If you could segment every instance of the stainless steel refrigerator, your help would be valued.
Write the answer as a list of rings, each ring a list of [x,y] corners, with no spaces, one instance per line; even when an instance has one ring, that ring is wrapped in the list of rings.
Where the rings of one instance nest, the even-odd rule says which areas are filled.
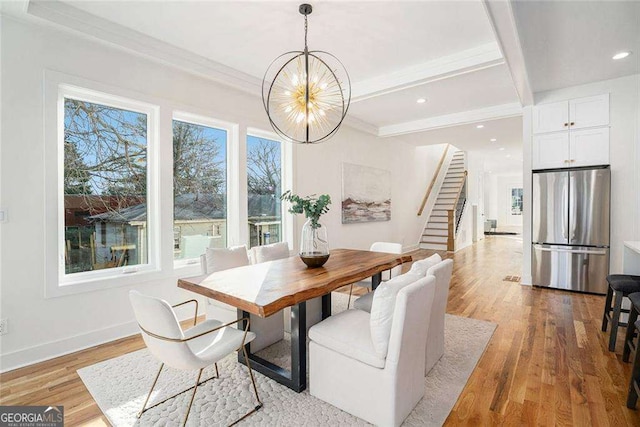
[[[565,170],[534,171],[533,176],[532,203],[532,265],[534,285],[592,293],[605,294],[607,290],[606,277],[609,271],[610,203],[610,169],[606,167]]]

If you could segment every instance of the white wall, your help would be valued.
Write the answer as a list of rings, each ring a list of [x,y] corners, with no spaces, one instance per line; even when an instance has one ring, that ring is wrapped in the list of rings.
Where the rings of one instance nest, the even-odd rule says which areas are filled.
[[[198,266],[173,270],[171,222],[171,111],[175,109],[191,112],[238,124],[240,166],[244,164],[246,128],[269,129],[260,99],[215,83],[70,33],[2,17],[1,32],[2,137],[0,179],[0,206],[9,210],[10,221],[1,225],[0,317],[10,319],[10,333],[0,338],[0,367],[3,371],[137,332],[127,294],[132,287],[176,302],[193,296],[176,288],[176,278],[198,274]],[[57,207],[46,204],[45,145],[57,143],[44,137],[44,72],[52,71],[92,81],[103,87],[111,87],[159,104],[162,122],[160,129],[161,214],[162,238],[161,271],[152,280],[141,279],[140,283],[56,298],[44,299],[46,253],[42,244],[48,230],[47,219]],[[328,227],[331,247],[367,248],[375,240],[402,241],[407,247],[417,242],[424,220],[416,216],[419,199],[413,197],[427,187],[440,156],[431,159],[434,150],[414,148],[392,138],[380,139],[344,126],[331,141],[317,146],[296,146],[294,150],[294,190],[300,194],[329,193],[335,203],[324,221]],[[388,222],[344,225],[340,224],[341,166],[344,161],[387,169],[392,173],[392,220]],[[241,218],[247,214],[241,194],[246,194],[245,173],[238,173],[238,206],[233,207]],[[242,242],[244,232],[236,231],[231,243]],[[296,248],[302,221],[299,217],[295,231]]]
[[[485,178],[486,183],[484,196],[485,202],[485,219],[497,219],[497,231],[510,231],[522,233],[522,215],[518,216],[510,215],[511,201],[509,192],[511,188],[523,187],[523,178],[522,173],[516,174],[512,173],[506,174],[492,173],[490,174],[486,173]]]
[[[610,93],[610,157],[612,177],[611,198],[611,273],[622,272],[622,255],[623,241],[637,239],[640,227],[640,181],[636,173],[640,166],[640,157],[638,153],[640,141],[638,130],[640,119],[639,87],[640,79],[638,75],[626,77],[535,94],[535,103],[545,103],[606,93]],[[530,160],[531,140],[530,125],[532,109],[525,108],[523,125],[524,133],[523,137],[525,174],[524,178],[525,186],[524,249],[523,282],[526,278],[531,279],[531,263],[530,256],[531,238],[530,234],[531,220],[530,204],[531,200],[531,164]]]

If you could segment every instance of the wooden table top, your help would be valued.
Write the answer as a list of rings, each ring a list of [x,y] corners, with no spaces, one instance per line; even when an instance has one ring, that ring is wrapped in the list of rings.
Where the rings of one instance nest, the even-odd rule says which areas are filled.
[[[311,269],[304,264],[297,255],[284,259],[240,267],[217,272],[212,274],[186,278],[178,280],[178,287],[183,288],[236,307],[262,317],[267,317],[285,308],[329,293],[341,287],[370,277],[376,274],[412,260],[411,256],[407,255],[345,249],[335,249],[330,251],[330,258],[323,267]]]

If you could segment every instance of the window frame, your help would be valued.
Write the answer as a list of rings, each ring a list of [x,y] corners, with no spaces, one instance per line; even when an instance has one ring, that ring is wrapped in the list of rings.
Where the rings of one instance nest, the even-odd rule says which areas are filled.
[[[50,298],[128,285],[158,278],[161,271],[161,244],[160,233],[161,221],[159,185],[159,141],[160,107],[154,102],[140,101],[141,96],[86,80],[54,72],[46,72],[45,77],[44,116],[45,126],[45,233],[45,298]],[[65,263],[64,165],[65,98],[98,104],[147,115],[147,143],[146,152],[147,174],[146,185],[147,223],[146,230],[147,262],[142,264],[66,274]]]
[[[281,146],[281,189],[283,193],[293,189],[293,153],[292,144],[285,141],[274,132],[265,131],[257,128],[248,127],[244,143],[246,144],[249,136],[279,142]],[[294,233],[293,228],[294,220],[294,216],[288,212],[286,201],[281,201],[281,212],[282,242],[287,242],[290,252],[294,247]],[[247,160],[248,150],[244,150],[245,160],[244,158],[245,172],[245,181],[248,181],[248,171]],[[245,196],[245,204],[248,210],[248,191],[247,182],[243,183],[247,189]],[[250,238],[247,234],[246,246],[249,247],[250,243]],[[245,222],[248,223],[248,215]]]
[[[225,144],[226,156],[226,169],[225,173],[226,179],[226,221],[227,227],[226,234],[226,247],[232,246],[233,238],[230,231],[237,222],[232,219],[233,208],[231,204],[235,199],[231,193],[231,188],[238,188],[233,183],[232,163],[234,158],[232,151],[236,149],[234,142],[237,138],[238,130],[238,125],[200,114],[196,114],[181,110],[174,110],[171,117],[171,160],[172,166],[174,161],[173,154],[173,122],[178,121],[187,123],[226,131],[227,135]],[[184,259],[173,259],[173,269],[180,269],[200,263],[200,257]],[[173,189],[173,177],[172,175],[171,210],[171,223],[175,227],[175,220],[173,216],[175,195]]]

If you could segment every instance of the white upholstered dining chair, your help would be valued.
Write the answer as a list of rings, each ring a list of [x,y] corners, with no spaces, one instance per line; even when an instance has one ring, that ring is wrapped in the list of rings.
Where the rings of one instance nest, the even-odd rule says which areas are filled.
[[[386,242],[374,242],[370,247],[369,251],[380,252],[384,252],[396,254],[402,254],[402,245],[398,243]],[[347,308],[349,308],[354,286],[363,287],[372,289],[372,279],[369,278],[364,280],[351,284],[349,294]],[[402,265],[398,265],[390,270],[382,272],[382,280],[385,281],[397,276],[401,273]]]
[[[429,373],[433,367],[444,354],[445,346],[445,317],[449,290],[453,267],[453,259],[446,259],[429,268],[426,275],[431,275],[435,277],[435,292],[433,308],[430,313],[430,319],[426,345],[425,375]]]
[[[434,278],[405,274],[380,285],[376,291],[371,314],[361,310],[347,310],[330,317],[309,329],[309,376],[310,394],[343,410],[378,426],[399,426],[425,394],[424,370],[426,337],[429,320],[428,314],[435,293]]]
[[[172,306],[165,301],[158,298],[144,295],[132,289],[129,294],[134,313],[146,345],[151,354],[161,361],[160,367],[137,418],[140,418],[144,412],[165,402],[170,399],[190,390],[190,388],[151,406],[147,407],[152,392],[165,365],[180,370],[190,370],[199,371],[183,422],[186,424],[198,387],[205,382],[219,377],[217,362],[235,351],[243,351],[257,404],[254,408],[240,418],[238,422],[262,408],[248,357],[244,346],[255,338],[255,333],[248,331],[250,319],[239,319],[226,323],[211,319],[196,325],[198,309],[197,300],[191,300]],[[194,326],[183,331],[172,308],[188,303],[195,303]],[[215,365],[216,376],[200,382],[204,367]],[[241,330],[232,325],[246,320],[245,330]]]
[[[443,356],[445,348],[445,317],[449,288],[452,275],[453,265],[453,260],[450,259],[442,260],[438,253],[426,259],[414,262],[410,270],[407,274],[413,273],[424,276],[435,276],[435,294],[433,306],[429,313],[430,320],[426,343],[425,375],[429,373],[438,360]],[[354,308],[368,312],[371,312],[372,302],[375,292],[364,295],[354,302]]]
[[[202,274],[209,274],[227,269],[245,266],[250,264],[248,253],[246,246],[242,245],[233,247],[221,249],[217,248],[207,248],[205,253],[201,257]],[[262,318],[258,316],[251,314],[251,330],[256,333],[256,337],[254,341],[251,345],[251,351],[256,352],[277,342],[284,338],[283,312],[278,312],[266,318]],[[219,320],[226,323],[237,319],[237,308],[227,304],[208,298],[207,303],[206,314],[207,318]]]
[[[427,258],[412,262],[409,273],[418,275],[421,277],[426,277],[428,269],[443,261],[439,254],[434,254]],[[371,312],[372,303],[375,292],[370,292],[356,299],[354,303],[354,308],[366,311],[367,312]]]

